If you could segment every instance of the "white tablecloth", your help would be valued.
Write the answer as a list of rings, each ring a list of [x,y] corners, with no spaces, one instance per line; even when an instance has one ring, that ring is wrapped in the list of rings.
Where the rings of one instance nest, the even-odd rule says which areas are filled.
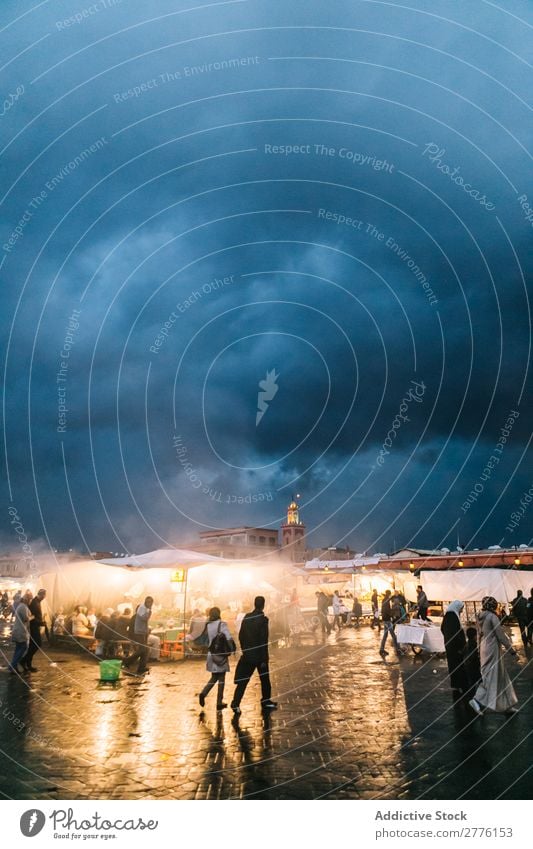
[[[431,625],[425,626],[410,624],[397,625],[395,629],[396,638],[400,644],[404,643],[422,646],[426,651],[430,652],[443,653],[445,650],[444,639],[439,627]]]

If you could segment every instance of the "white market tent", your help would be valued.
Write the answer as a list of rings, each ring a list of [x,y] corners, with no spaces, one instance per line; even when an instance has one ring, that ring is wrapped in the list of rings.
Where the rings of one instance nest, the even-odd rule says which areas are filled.
[[[159,549],[140,555],[135,555],[96,561],[105,565],[143,569],[165,568],[169,569],[186,568],[205,564],[212,561],[223,562],[223,558],[184,549]]]
[[[97,561],[73,561],[66,565],[57,563],[52,570],[48,564],[37,580],[38,585],[47,590],[48,607],[54,614],[61,606],[66,612],[80,604],[100,610],[127,602],[130,607],[140,602],[148,595],[152,595],[159,605],[185,610],[187,601],[195,602],[197,596],[213,599],[228,595],[251,598],[258,592],[274,591],[269,579],[274,577],[273,567],[281,568],[279,564],[254,561],[231,560],[197,552],[179,549],[162,549],[140,555]]]
[[[431,570],[421,570],[419,582],[423,587],[429,599],[443,601],[459,600],[464,601],[481,601],[484,596],[493,596],[499,603],[508,603],[515,598],[517,590],[521,589],[527,598],[533,583],[533,572],[528,572],[510,569],[480,568],[481,569]]]
[[[174,570],[184,570],[186,579],[189,568],[208,564],[213,561],[224,563],[223,559],[206,554],[178,549],[161,549],[144,555],[97,561],[73,561],[66,565],[58,563],[53,571],[47,564],[47,571],[40,574],[38,580],[39,586],[47,590],[48,609],[56,613],[62,606],[66,611],[80,604],[100,610],[124,602],[131,604],[139,603],[147,595],[168,595],[179,588],[179,583],[172,587],[171,577]]]
[[[323,570],[327,566],[329,570],[337,572],[341,571],[348,572],[352,572],[355,568],[366,567],[378,567],[380,561],[380,557],[356,557],[356,558],[340,560],[331,560],[316,558],[305,562],[304,568],[306,571]]]

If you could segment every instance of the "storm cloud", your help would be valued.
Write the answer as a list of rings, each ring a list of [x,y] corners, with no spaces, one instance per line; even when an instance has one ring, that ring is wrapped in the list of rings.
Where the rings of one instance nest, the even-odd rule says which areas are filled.
[[[530,141],[529,3],[449,3],[443,13],[426,4],[249,0],[203,4],[98,0],[37,4],[8,0],[2,4],[3,68],[1,234],[2,352],[5,365],[5,536],[10,539],[8,507],[15,504],[28,537],[43,539],[54,548],[141,550],[192,539],[206,527],[279,524],[293,490],[299,492],[311,544],[349,543],[358,550],[388,550],[394,545],[511,544],[531,541],[533,510],[511,534],[505,527],[531,482],[531,230],[533,223]],[[267,405],[257,422],[261,391]]]

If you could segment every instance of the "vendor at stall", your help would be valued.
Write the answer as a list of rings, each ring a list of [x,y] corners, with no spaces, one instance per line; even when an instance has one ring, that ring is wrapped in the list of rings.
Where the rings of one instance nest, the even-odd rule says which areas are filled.
[[[79,604],[75,609],[75,613],[72,619],[72,633],[74,637],[92,636],[89,620],[87,616],[87,608]]]

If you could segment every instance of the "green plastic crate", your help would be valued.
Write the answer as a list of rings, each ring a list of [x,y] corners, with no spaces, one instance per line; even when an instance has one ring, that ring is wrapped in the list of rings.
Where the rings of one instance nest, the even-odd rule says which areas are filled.
[[[100,671],[100,680],[106,682],[116,681],[119,679],[122,665],[122,660],[104,660],[99,663]]]

